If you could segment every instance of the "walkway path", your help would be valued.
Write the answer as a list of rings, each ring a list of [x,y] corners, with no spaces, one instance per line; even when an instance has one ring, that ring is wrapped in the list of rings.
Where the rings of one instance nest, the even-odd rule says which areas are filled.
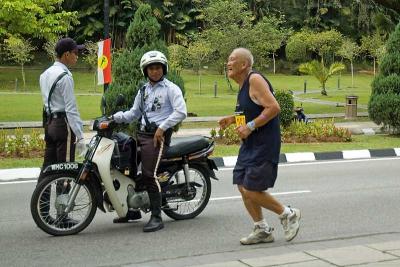
[[[293,97],[295,101],[298,101],[303,103],[305,102],[309,103],[313,103],[317,104],[334,106],[339,107],[337,106],[342,106],[344,107],[346,103],[344,102],[337,102],[325,100],[318,99],[312,98],[303,98],[296,96],[299,95],[304,94],[304,92],[300,91],[293,91]],[[357,104],[357,107],[363,109],[368,109],[368,106],[363,104]],[[307,91],[307,93],[318,93],[321,91],[317,90],[313,90],[311,91]]]

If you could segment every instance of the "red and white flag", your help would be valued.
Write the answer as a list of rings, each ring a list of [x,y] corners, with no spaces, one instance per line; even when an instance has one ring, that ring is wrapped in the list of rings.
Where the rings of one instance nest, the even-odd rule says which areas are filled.
[[[110,38],[103,41],[99,42],[98,43],[98,74],[98,85],[111,83],[112,78],[111,77],[111,40]]]

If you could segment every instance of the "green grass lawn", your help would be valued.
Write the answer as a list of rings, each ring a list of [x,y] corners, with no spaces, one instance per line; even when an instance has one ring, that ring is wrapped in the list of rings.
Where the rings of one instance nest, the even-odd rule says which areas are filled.
[[[21,88],[20,70],[16,68],[0,68],[0,101],[7,104],[0,105],[0,121],[40,121],[42,105],[38,81],[40,73],[46,68],[26,68],[27,89],[15,91],[15,80],[17,76]],[[224,76],[210,72],[201,74],[201,88],[199,88],[199,76],[191,71],[183,71],[182,74],[185,84],[188,111],[194,113],[198,116],[221,116],[233,113],[236,101],[236,94],[238,87],[232,80],[233,91],[230,90]],[[370,93],[370,86],[373,76],[364,74],[355,75],[355,82],[356,88],[348,88],[351,84],[351,76],[346,74],[341,76],[341,90],[336,89],[338,76],[332,77],[328,82],[328,96],[324,97],[317,93],[306,93],[299,97],[314,98],[338,102],[344,102],[345,96],[354,93],[360,96],[359,104],[367,104]],[[78,94],[92,94],[95,90],[99,93],[103,91],[102,86],[93,86],[93,73],[80,69],[72,69],[75,82],[75,91],[77,95],[78,107],[83,119],[88,120],[99,115],[100,95],[80,96]],[[300,76],[266,73],[275,89],[285,90],[302,91],[306,79],[308,90],[319,90],[319,85],[316,79],[309,76]],[[344,113],[344,107],[339,107],[309,103],[302,103],[306,114],[331,113]],[[214,97],[214,83],[217,83],[217,93]],[[360,112],[365,110],[359,108]]]

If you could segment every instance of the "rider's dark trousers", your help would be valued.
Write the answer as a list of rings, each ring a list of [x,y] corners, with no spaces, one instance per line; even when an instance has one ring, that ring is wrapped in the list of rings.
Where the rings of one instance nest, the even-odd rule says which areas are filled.
[[[138,144],[140,147],[140,155],[142,166],[142,182],[145,187],[149,193],[162,192],[158,181],[156,177],[159,161],[167,146],[169,145],[172,131],[168,130],[165,133],[165,140],[164,142],[163,151],[160,151],[160,146],[154,147],[153,139],[155,135],[140,133],[138,133]]]
[[[68,124],[66,117],[61,117],[59,118],[55,118],[49,119],[48,123],[46,123],[44,128],[45,132],[45,148],[44,161],[42,167],[42,171],[49,165],[64,162],[71,162],[75,160],[75,143],[76,139],[75,135],[72,131]],[[42,178],[42,173],[39,177],[38,182],[40,182]]]

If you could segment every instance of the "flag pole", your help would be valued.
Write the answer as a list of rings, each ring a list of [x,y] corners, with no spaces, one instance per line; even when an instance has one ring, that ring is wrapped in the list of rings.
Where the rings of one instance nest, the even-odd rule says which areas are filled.
[[[109,4],[109,0],[104,0],[104,39],[108,39],[109,37],[109,13],[110,9]],[[104,83],[104,94],[107,91],[108,87],[108,83]]]

